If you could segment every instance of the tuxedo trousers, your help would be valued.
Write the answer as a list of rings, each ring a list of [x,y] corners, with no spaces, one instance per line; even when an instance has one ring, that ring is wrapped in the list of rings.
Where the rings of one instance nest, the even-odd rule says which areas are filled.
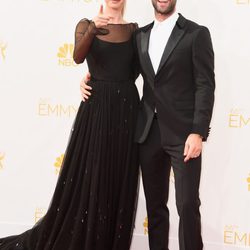
[[[168,244],[169,242],[169,211],[167,204],[169,193],[169,188],[170,170],[173,169],[174,177],[176,200],[176,204],[179,217],[179,250],[203,250],[203,245],[201,235],[201,224],[199,207],[200,207],[199,189],[201,170],[201,156],[191,159],[185,164],[183,155],[184,149],[184,145],[161,145],[161,135],[156,115],[155,116],[147,138],[140,146],[140,161],[142,173],[143,185],[145,194],[148,219],[149,245],[151,250],[169,250]]]

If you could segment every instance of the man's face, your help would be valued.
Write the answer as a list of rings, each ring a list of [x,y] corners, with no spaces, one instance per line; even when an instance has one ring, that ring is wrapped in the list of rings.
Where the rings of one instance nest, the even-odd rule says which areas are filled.
[[[152,0],[152,3],[154,8],[156,12],[156,13],[164,15],[167,15],[171,14],[174,10],[176,5],[176,1],[178,0]]]

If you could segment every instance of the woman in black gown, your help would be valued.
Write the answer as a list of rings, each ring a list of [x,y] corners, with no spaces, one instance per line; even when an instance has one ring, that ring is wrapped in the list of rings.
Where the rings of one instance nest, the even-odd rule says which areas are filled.
[[[76,27],[74,59],[78,63],[82,63],[86,57],[91,76],[90,85],[92,89],[92,96],[87,102],[81,102],[74,125],[54,194],[49,208],[45,216],[31,229],[22,234],[0,239],[0,250],[7,250],[124,250],[129,250],[134,223],[138,181],[137,145],[133,141],[139,98],[137,89],[134,83],[136,76],[134,64],[135,56],[132,37],[137,25],[133,23],[124,23],[122,16],[125,0],[114,1],[106,0],[106,6],[105,12],[101,9],[99,15],[92,21],[85,19],[81,20]]]

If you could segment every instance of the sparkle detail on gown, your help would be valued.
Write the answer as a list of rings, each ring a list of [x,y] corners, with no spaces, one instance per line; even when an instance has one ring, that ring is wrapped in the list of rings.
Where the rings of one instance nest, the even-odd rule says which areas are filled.
[[[81,62],[86,58],[91,75],[91,79],[89,83],[92,87],[92,96],[85,102],[81,102],[72,130],[59,177],[49,208],[45,216],[31,229],[21,234],[0,239],[0,250],[129,250],[134,224],[138,186],[138,163],[137,146],[134,140],[134,133],[139,100],[138,92],[134,83],[136,78],[135,67],[135,56],[132,37],[137,25],[132,23],[124,24],[111,24],[100,30],[96,29],[92,22],[84,19],[78,23],[76,30],[75,59]]]

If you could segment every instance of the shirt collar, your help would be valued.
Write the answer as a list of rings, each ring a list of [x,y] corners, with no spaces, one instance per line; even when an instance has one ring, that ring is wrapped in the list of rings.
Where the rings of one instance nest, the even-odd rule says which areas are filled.
[[[156,19],[154,20],[154,24],[153,29],[158,29],[156,28],[164,26],[169,27],[174,26],[177,21],[179,17],[178,13],[175,11],[172,15],[167,18],[166,20],[162,21],[161,22]]]

